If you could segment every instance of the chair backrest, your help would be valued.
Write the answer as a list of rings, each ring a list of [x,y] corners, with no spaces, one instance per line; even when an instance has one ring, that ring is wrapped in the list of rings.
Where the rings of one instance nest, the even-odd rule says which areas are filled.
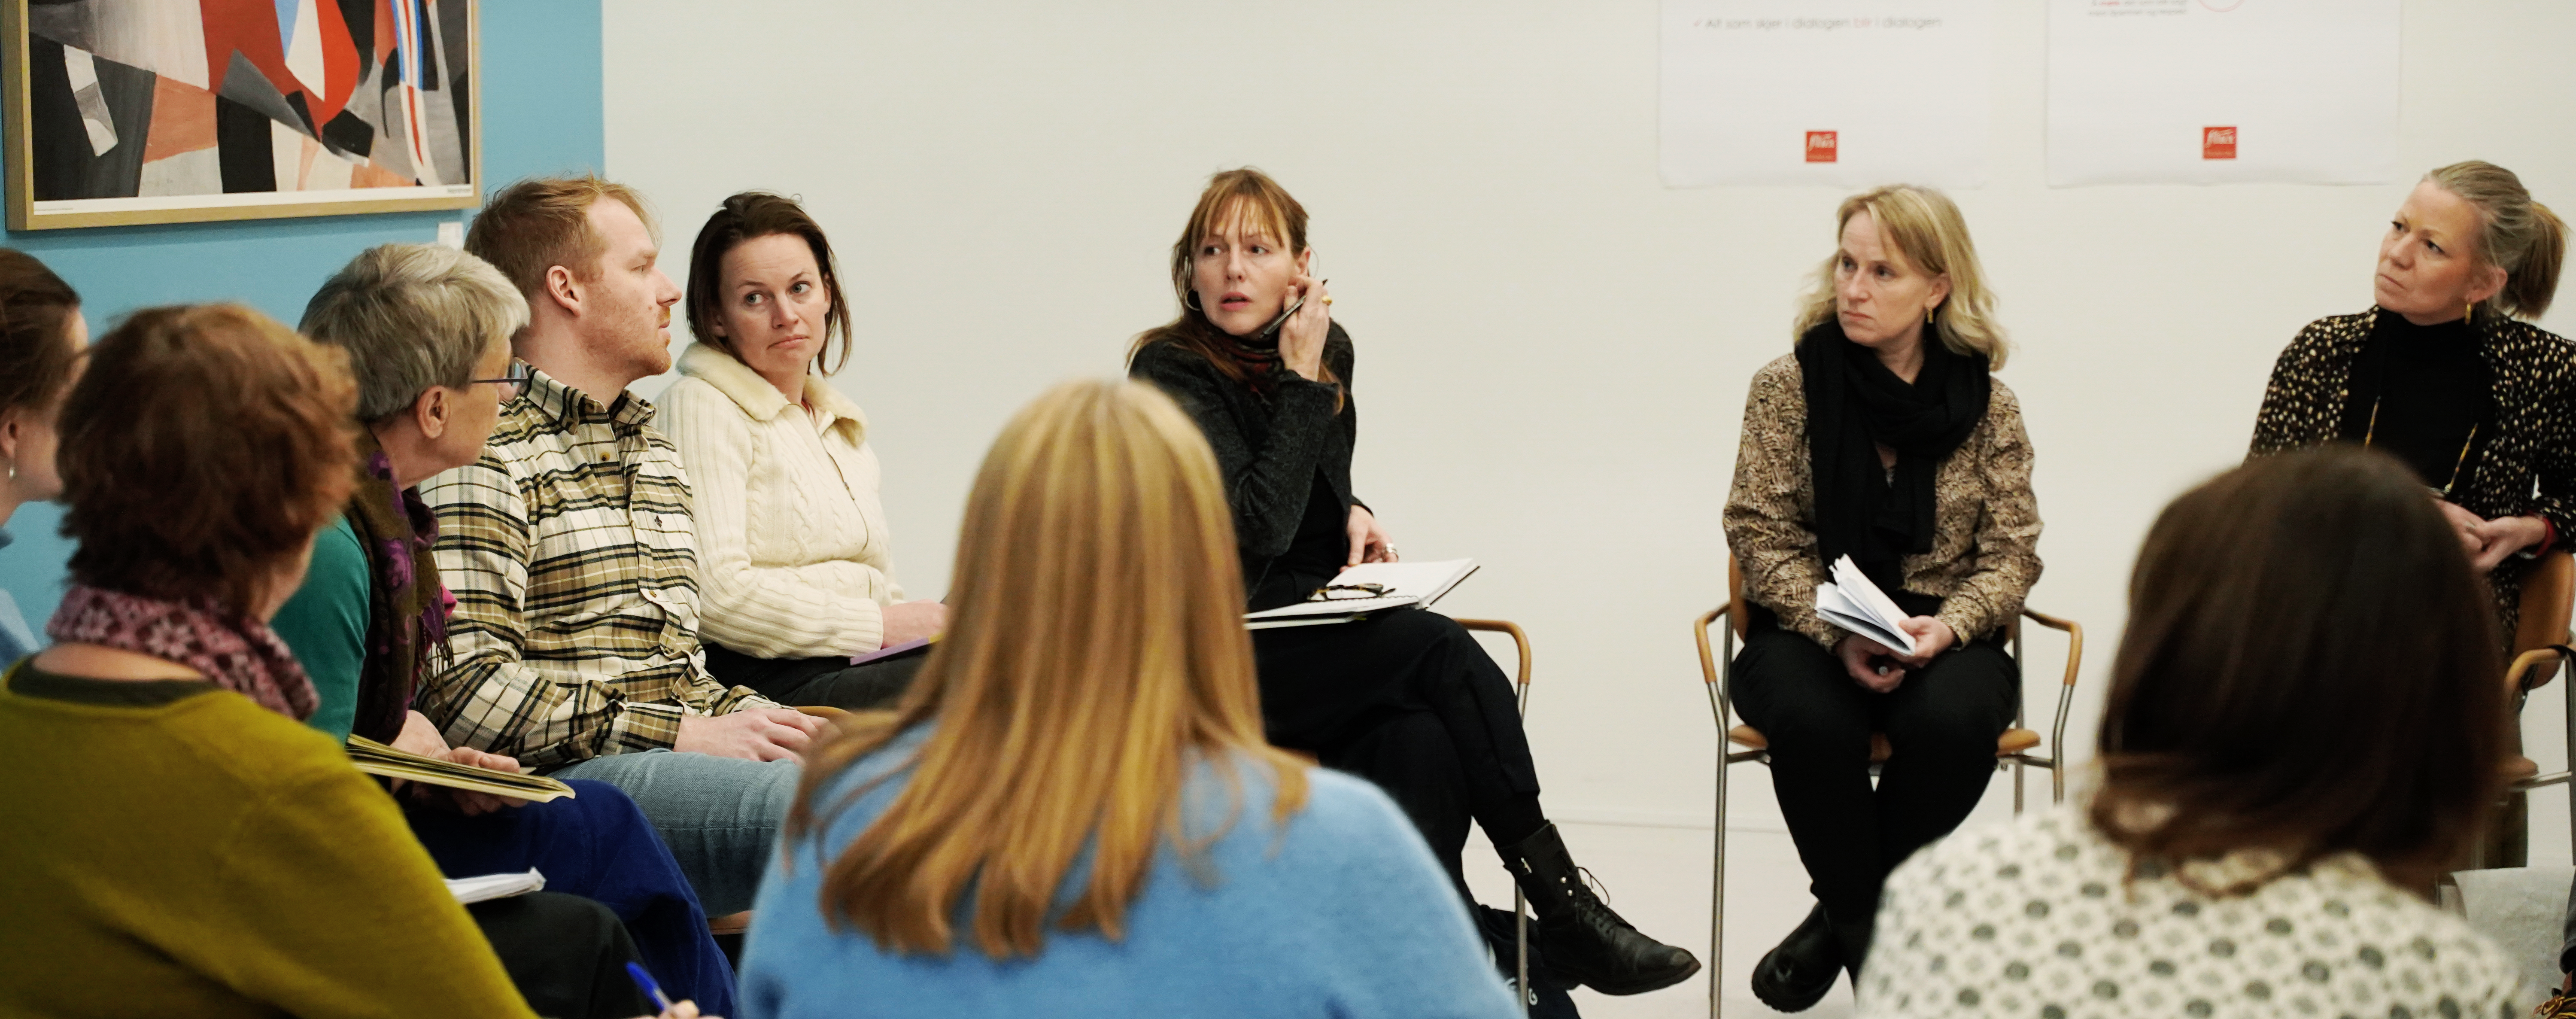
[[[2521,589],[2519,619],[2512,649],[2516,655],[2567,641],[2572,610],[2576,610],[2576,559],[2568,551],[2560,550],[2545,555],[2525,575]]]
[[[1748,606],[1745,599],[1744,586],[1739,559],[1730,552],[1727,562],[1728,588],[1728,601],[1727,608],[1728,624],[1739,642],[1746,637],[1748,624]]]

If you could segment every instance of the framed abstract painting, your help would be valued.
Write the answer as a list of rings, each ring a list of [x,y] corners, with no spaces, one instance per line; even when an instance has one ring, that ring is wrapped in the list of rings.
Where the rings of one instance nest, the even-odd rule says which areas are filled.
[[[0,114],[9,230],[17,230],[467,208],[478,204],[481,186],[477,0],[0,0]]]

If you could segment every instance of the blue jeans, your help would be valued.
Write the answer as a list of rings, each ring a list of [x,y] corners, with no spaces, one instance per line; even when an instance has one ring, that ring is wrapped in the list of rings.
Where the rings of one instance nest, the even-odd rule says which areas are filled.
[[[720,916],[749,909],[795,792],[801,774],[795,760],[760,761],[657,749],[594,758],[554,770],[552,778],[598,780],[618,787],[634,801],[661,836],[709,916]]]

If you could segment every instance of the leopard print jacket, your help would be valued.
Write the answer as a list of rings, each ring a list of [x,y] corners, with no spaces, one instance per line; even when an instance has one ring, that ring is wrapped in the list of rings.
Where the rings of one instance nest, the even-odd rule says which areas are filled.
[[[1905,589],[1945,599],[1938,617],[1965,640],[1995,633],[2019,616],[2025,597],[2043,569],[2035,547],[2042,528],[2030,482],[2033,456],[2015,396],[2001,381],[1994,381],[1985,417],[1937,469],[1935,477],[1935,535],[1930,552],[1902,558]],[[1832,648],[1845,632],[1816,616],[1815,587],[1825,578],[1813,530],[1814,495],[1801,367],[1793,353],[1759,369],[1751,384],[1732,489],[1722,517],[1727,542],[1742,571],[1746,598],[1776,612],[1781,626]]]
[[[2455,483],[2450,501],[2485,518],[2537,513],[2551,522],[2562,545],[2576,538],[2576,400],[2576,344],[2528,323],[2490,313],[2477,324],[2495,387],[2494,400],[2498,420],[2469,476]],[[2337,439],[2353,363],[2370,337],[2379,309],[2319,319],[2303,329],[2276,361],[2255,426],[2248,459],[2322,444]],[[2502,637],[2510,642],[2518,622],[2520,582],[2532,561],[2511,556],[2490,575]]]

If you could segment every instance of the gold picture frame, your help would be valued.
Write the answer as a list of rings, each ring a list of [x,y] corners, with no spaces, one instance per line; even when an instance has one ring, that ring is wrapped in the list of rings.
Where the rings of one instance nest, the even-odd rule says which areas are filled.
[[[230,20],[206,13],[208,1],[81,0],[30,7],[29,0],[0,0],[0,161],[4,161],[8,228],[12,231],[462,209],[480,205],[483,185],[479,0],[304,0],[283,17],[272,3],[211,2],[235,14]]]

